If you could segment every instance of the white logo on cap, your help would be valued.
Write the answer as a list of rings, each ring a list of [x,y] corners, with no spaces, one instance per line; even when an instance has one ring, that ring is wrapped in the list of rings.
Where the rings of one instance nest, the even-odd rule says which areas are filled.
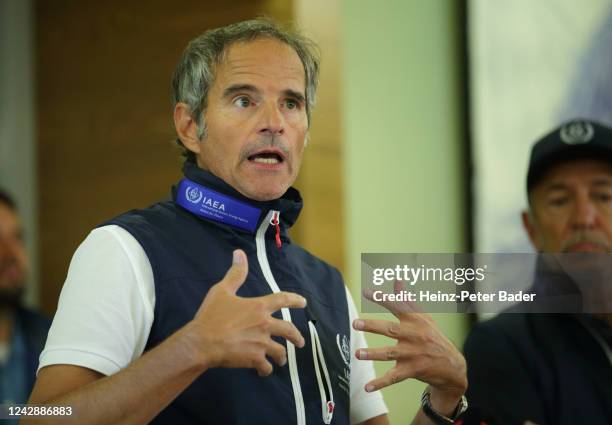
[[[570,145],[588,143],[593,137],[594,133],[594,129],[592,125],[588,122],[584,121],[574,121],[562,127],[560,131],[560,137],[563,142]]]
[[[202,199],[203,195],[201,191],[196,187],[188,186],[186,189],[185,194],[188,201],[195,204],[200,202]]]

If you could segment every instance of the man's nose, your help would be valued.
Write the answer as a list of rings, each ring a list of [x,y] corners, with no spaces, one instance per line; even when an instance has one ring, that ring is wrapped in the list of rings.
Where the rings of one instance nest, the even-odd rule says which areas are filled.
[[[278,105],[272,102],[263,105],[259,133],[262,134],[271,135],[275,136],[284,134],[285,128],[285,122],[283,114]]]
[[[588,229],[594,227],[597,220],[597,209],[593,202],[589,198],[580,198],[576,201],[572,216],[572,220],[571,224],[573,228],[578,229]]]
[[[4,238],[0,237],[0,261],[16,261],[20,256],[22,252],[22,246],[20,241],[16,239],[8,238]]]

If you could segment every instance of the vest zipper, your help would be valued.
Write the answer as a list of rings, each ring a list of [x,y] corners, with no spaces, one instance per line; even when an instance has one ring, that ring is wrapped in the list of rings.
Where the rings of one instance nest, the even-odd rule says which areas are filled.
[[[280,292],[278,285],[275,280],[270,267],[266,253],[265,236],[268,227],[275,218],[277,226],[278,226],[279,216],[279,211],[270,211],[257,230],[256,237],[257,256],[259,264],[265,279],[274,294]],[[288,364],[296,408],[297,425],[305,425],[306,422],[304,402],[300,384],[295,351],[295,347],[290,341],[286,341]],[[289,308],[281,308],[282,319],[291,322],[291,316]],[[277,237],[276,241],[279,248],[280,237],[279,228],[277,227]]]
[[[323,424],[330,424],[332,420],[334,408],[335,406],[331,382],[323,353],[322,348],[316,327],[312,320],[308,320],[308,324],[311,336],[312,352],[317,381],[321,399],[322,414]],[[328,393],[326,393],[321,374],[322,370],[327,386]]]

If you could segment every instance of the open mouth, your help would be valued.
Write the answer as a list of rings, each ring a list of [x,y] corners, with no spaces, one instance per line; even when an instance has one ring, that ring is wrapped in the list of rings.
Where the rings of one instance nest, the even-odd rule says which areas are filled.
[[[271,164],[269,165],[279,164],[284,162],[284,157],[280,153],[273,151],[262,151],[254,154],[248,157],[248,160],[256,163],[265,164]]]

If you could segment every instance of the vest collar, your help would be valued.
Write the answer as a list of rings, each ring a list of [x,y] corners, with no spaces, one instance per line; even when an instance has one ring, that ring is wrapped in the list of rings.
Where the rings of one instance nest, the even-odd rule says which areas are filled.
[[[191,161],[186,161],[183,166],[183,173],[186,178],[204,187],[212,190],[241,203],[247,204],[262,211],[257,222],[257,228],[270,210],[280,211],[280,222],[287,228],[291,227],[297,219],[303,206],[303,202],[300,194],[297,189],[290,187],[280,198],[269,201],[259,201],[253,200],[243,195],[224,181],[211,173],[200,168]],[[173,187],[172,193],[174,202],[177,203],[177,192],[179,184]]]

